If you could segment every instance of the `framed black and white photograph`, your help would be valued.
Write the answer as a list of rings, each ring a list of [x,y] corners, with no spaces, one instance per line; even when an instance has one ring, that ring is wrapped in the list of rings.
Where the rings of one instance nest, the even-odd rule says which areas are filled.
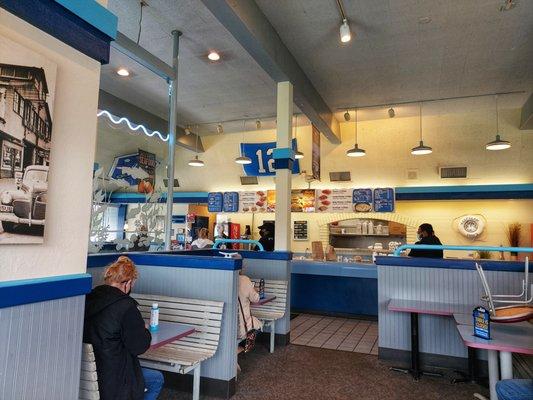
[[[43,242],[47,201],[55,84],[56,78],[56,65],[41,55],[4,37],[0,43],[0,244],[34,244]]]

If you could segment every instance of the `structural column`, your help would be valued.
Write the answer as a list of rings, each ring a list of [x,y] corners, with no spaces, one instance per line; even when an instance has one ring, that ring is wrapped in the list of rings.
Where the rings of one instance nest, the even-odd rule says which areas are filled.
[[[294,152],[292,149],[292,127],[293,105],[293,85],[289,82],[279,82],[277,85],[277,133],[276,148],[273,154],[275,162],[276,173],[275,182],[276,195],[275,222],[275,250],[284,251],[291,251],[291,177],[294,158]]]
[[[177,100],[178,78],[179,44],[179,39],[181,32],[176,30],[172,31],[173,41],[173,61],[174,79],[168,81],[169,85],[169,118],[168,141],[168,151],[167,170],[168,186],[166,204],[165,235],[165,250],[171,250],[171,239],[172,217],[173,206],[174,172],[175,164],[174,160],[175,152],[177,117]]]

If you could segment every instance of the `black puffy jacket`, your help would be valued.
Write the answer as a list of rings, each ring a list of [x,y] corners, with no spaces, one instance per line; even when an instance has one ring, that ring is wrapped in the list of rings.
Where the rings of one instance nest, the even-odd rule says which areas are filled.
[[[151,335],[147,329],[134,299],[117,288],[107,285],[102,285],[94,288],[87,296],[86,300],[84,330],[84,342],[93,344],[99,383],[100,399],[105,400],[142,400],[144,396],[144,382],[140,365],[137,356],[143,353],[150,347]]]

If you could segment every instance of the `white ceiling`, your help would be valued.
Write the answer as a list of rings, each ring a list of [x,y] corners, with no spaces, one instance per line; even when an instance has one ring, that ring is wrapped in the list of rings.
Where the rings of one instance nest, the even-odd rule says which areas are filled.
[[[180,42],[178,104],[179,110],[178,120],[181,124],[214,122],[210,130],[216,130],[215,124],[219,121],[274,115],[276,110],[275,84],[269,77],[205,7],[197,0],[148,0],[149,7],[144,7],[140,45],[167,63],[172,65],[172,45],[171,30],[178,29],[183,32]],[[110,64],[102,68],[101,88],[106,91],[166,119],[168,112],[168,88],[163,80],[117,51],[112,49]],[[108,8],[119,17],[119,31],[136,42],[139,28],[140,7],[137,0],[109,0]],[[209,62],[206,57],[211,48],[221,52],[222,60],[216,63]],[[132,70],[134,75],[123,79],[115,73],[118,68],[123,66]]]
[[[515,8],[506,12],[499,11],[502,0],[344,0],[345,9],[352,29],[352,42],[341,44],[339,38],[340,15],[335,0],[255,0],[331,109],[368,105],[522,90],[531,91],[533,86],[533,1],[519,1]],[[418,23],[421,17],[431,17],[431,22],[427,24]]]
[[[338,30],[340,19],[335,0],[255,0],[331,109],[335,112],[340,108],[511,91],[532,91],[533,84],[533,0],[522,0],[509,12],[499,12],[500,0],[344,0],[345,7],[355,38],[345,46],[340,44]],[[180,44],[179,99],[179,121],[181,125],[213,122],[200,130],[204,133],[216,131],[216,122],[274,116],[276,109],[275,84],[199,0],[147,0],[150,6],[144,8],[140,45],[167,63],[171,63],[171,30],[178,29],[184,32]],[[110,64],[102,68],[101,89],[167,119],[167,88],[164,81],[113,49]],[[109,0],[108,8],[119,17],[119,31],[136,42],[139,26],[140,7],[137,0]],[[206,56],[210,48],[222,52],[222,62],[209,63]],[[134,73],[129,78],[120,78],[114,71],[124,65]],[[225,131],[242,130],[242,121],[225,125]],[[420,17],[431,17],[431,23],[419,24]],[[337,119],[342,120],[342,112],[336,112]]]

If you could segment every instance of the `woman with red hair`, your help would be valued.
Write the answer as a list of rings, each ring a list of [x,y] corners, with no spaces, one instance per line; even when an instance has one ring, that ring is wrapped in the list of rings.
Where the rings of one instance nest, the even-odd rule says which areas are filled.
[[[160,371],[141,368],[138,356],[148,350],[151,340],[151,335],[137,307],[137,302],[129,296],[139,274],[132,261],[128,257],[120,256],[118,260],[109,266],[104,273],[104,284],[96,287],[87,295],[86,299],[84,333],[84,342],[92,344],[94,350],[99,384],[100,400],[156,400],[163,384],[163,377]]]

